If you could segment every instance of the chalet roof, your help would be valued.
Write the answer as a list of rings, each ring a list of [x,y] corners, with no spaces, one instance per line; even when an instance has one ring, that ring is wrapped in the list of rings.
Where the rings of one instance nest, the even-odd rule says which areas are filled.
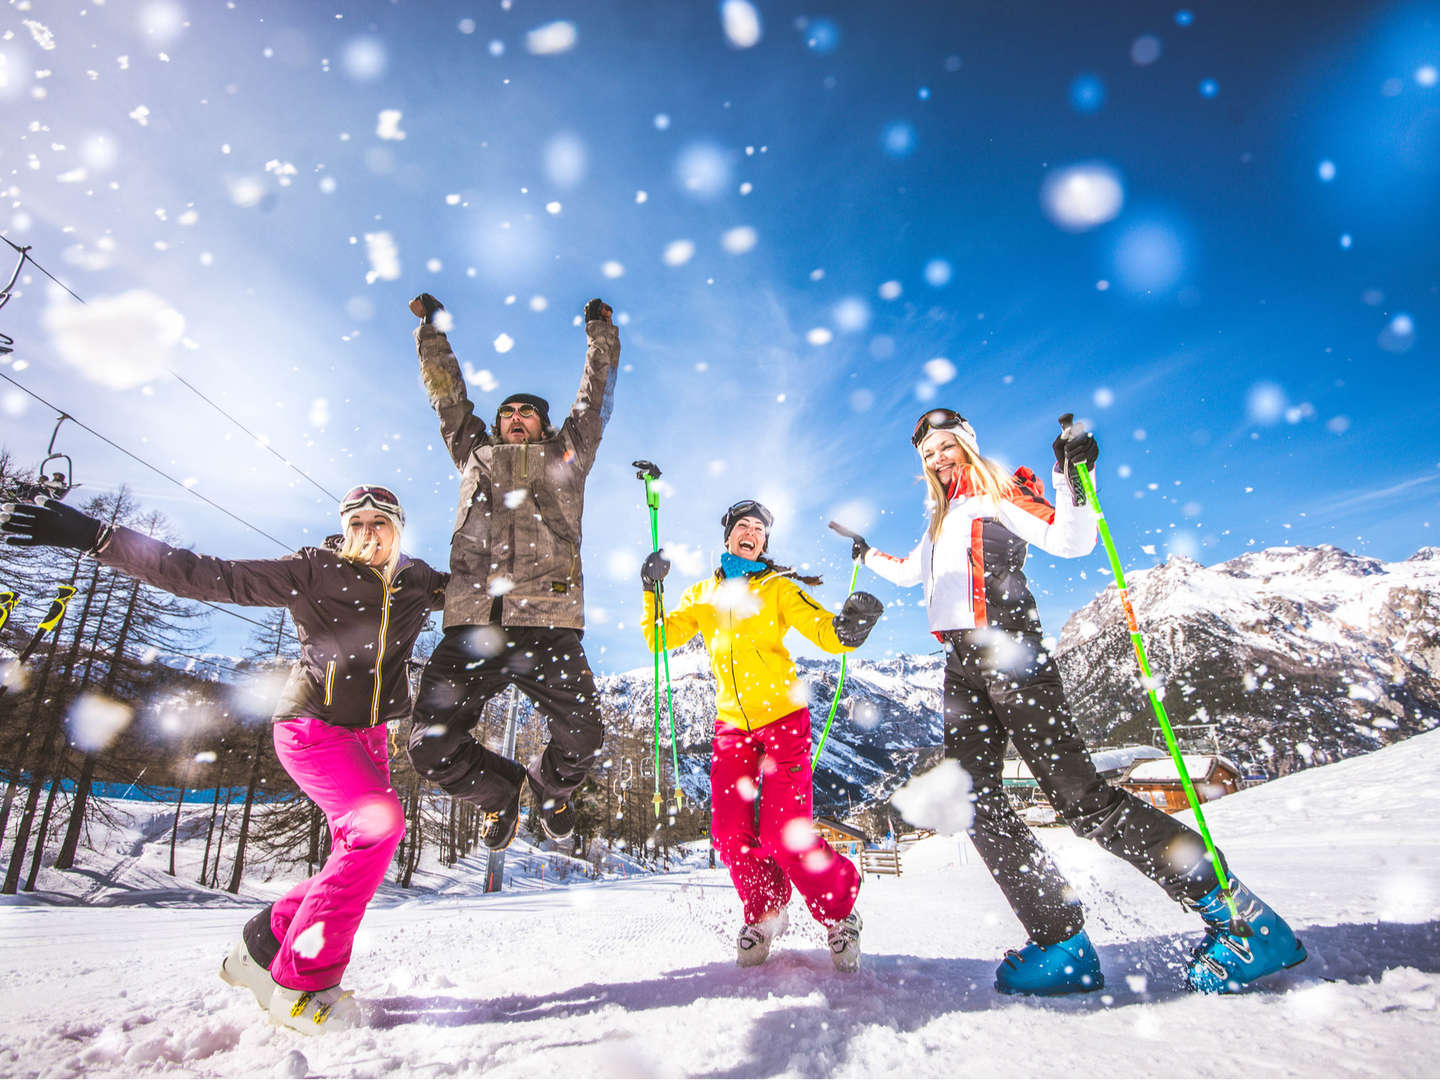
[[[1134,762],[1147,759],[1167,758],[1166,752],[1153,746],[1137,745],[1095,751],[1089,755],[1097,771],[1103,774],[1121,772]],[[1002,780],[1023,784],[1034,781],[1033,774],[1026,762],[1018,757],[1005,758],[1002,767]]]
[[[1166,757],[1161,759],[1138,761],[1133,765],[1126,777],[1126,782],[1171,783],[1180,784],[1180,775],[1172,759]],[[1238,767],[1227,758],[1217,755],[1193,755],[1181,755],[1191,782],[1201,781],[1211,778],[1215,772],[1227,770],[1236,776],[1241,775]]]
[[[871,843],[870,839],[864,832],[853,826],[847,825],[829,817],[817,817],[813,820],[818,825],[866,844]]]

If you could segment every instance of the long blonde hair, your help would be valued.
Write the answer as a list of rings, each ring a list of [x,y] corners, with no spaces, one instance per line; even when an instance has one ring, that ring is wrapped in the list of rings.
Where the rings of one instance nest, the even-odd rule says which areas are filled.
[[[946,429],[938,429],[932,433],[948,437],[958,446],[964,459],[960,466],[961,470],[969,470],[969,486],[974,493],[989,497],[997,502],[1013,495],[1018,491],[1018,486],[1012,477],[997,463],[975,452],[961,439]],[[949,493],[933,469],[924,464],[924,442],[930,441],[928,436],[917,449],[921,452],[922,466],[928,489],[931,517],[927,532],[932,543],[937,542],[949,503]]]
[[[343,527],[341,544],[336,553],[339,558],[360,566],[370,566],[371,551],[369,543],[365,540],[363,530],[352,528],[347,521]],[[400,560],[402,528],[391,514],[383,514],[392,526],[394,540],[389,558],[382,567],[371,567],[378,570],[387,586],[392,581]]]

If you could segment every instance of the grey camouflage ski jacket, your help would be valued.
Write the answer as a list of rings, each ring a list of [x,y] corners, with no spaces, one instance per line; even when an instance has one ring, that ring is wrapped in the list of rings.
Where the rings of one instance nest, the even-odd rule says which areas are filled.
[[[436,571],[422,561],[403,556],[388,589],[378,571],[342,560],[331,550],[309,547],[277,559],[227,560],[178,549],[121,525],[105,534],[95,555],[99,561],[176,596],[203,601],[288,609],[294,621],[301,651],[273,713],[275,720],[310,716],[340,727],[361,728],[408,717],[411,703],[406,663],[430,613],[439,607],[448,575]]]
[[[445,334],[426,323],[415,330],[421,376],[450,454],[463,477],[451,545],[451,578],[445,594],[444,627],[489,624],[583,628],[583,587],[580,555],[584,486],[612,408],[620,347],[617,328],[605,320],[591,320],[586,327],[588,343],[584,369],[575,401],[559,429],[538,442],[511,444],[493,438],[484,421],[476,417],[458,363]]]

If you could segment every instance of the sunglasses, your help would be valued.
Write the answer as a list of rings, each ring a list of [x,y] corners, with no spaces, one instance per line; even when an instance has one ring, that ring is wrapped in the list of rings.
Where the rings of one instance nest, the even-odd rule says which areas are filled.
[[[503,405],[498,409],[497,416],[501,418],[508,418],[516,414],[525,418],[529,418],[539,415],[536,407],[527,403],[516,405]]]
[[[375,485],[362,485],[349,490],[339,504],[342,517],[368,505],[377,510],[394,515],[403,528],[405,519],[403,510],[397,497],[390,489]]]
[[[973,429],[966,418],[951,409],[938,408],[928,411],[920,417],[916,424],[911,440],[913,446],[918,449],[923,440],[934,430],[959,430],[972,441],[975,437]]]

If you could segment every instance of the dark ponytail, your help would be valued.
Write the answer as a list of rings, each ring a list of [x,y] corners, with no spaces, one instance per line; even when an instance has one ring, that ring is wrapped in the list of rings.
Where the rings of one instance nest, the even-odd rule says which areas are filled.
[[[795,578],[803,584],[813,587],[819,586],[824,582],[820,576],[802,576],[792,567],[780,565],[763,554],[758,561],[764,564],[769,571],[784,576],[790,576]]]

